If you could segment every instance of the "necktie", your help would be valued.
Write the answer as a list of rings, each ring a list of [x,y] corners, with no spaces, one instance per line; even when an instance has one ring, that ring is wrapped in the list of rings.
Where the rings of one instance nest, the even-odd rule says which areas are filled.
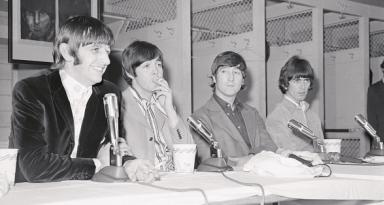
[[[172,156],[164,139],[161,135],[159,131],[158,126],[155,119],[155,115],[151,105],[148,101],[145,100],[145,107],[146,115],[154,135],[155,151],[155,157],[156,165],[158,165],[161,171],[167,171],[174,170]]]

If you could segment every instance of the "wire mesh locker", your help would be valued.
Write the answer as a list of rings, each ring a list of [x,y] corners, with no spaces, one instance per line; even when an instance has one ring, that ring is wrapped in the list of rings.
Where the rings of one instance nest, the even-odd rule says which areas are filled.
[[[240,1],[235,1],[230,3],[193,12],[192,19],[192,42],[196,43],[197,42],[211,40],[226,37],[243,33],[249,32],[253,30],[252,19],[252,0],[242,0]]]
[[[370,35],[369,44],[370,42],[370,51],[369,53],[371,58],[377,57],[384,56],[384,30],[380,30],[380,31],[371,32]]]
[[[267,41],[273,46],[282,46],[300,43],[305,42],[312,41],[312,11],[310,10],[308,11],[304,11],[287,15],[275,17],[273,18],[267,19],[266,30],[267,28]]]
[[[169,21],[175,19],[177,14],[176,9],[177,4],[176,0],[128,0],[111,0],[107,2],[104,14],[111,14],[126,18],[127,19],[126,24],[124,27],[126,32],[128,31],[135,30],[146,27]]]
[[[360,47],[359,46],[359,22],[356,18],[355,20],[352,20],[340,22],[330,25],[326,25],[324,28],[324,53],[333,52],[337,51],[351,49]]]

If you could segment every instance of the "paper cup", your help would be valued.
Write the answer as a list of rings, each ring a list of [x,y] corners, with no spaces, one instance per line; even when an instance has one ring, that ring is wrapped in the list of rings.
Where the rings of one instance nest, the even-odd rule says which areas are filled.
[[[343,140],[339,139],[324,139],[325,151],[328,153],[340,153],[341,149],[341,141]]]
[[[174,144],[173,147],[173,158],[175,169],[176,172],[183,173],[192,173],[194,170],[195,159],[196,149],[196,144]]]
[[[17,149],[0,149],[0,173],[6,176],[7,181],[8,179],[9,184],[13,186],[15,182],[16,163],[17,159]]]

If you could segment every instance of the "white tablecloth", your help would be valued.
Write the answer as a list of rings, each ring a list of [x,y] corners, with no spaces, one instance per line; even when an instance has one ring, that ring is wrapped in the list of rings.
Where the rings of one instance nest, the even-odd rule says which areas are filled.
[[[101,204],[109,204],[113,205],[124,204],[187,204],[203,204],[204,200],[203,196],[199,191],[181,192],[176,192],[167,190],[163,190],[134,183],[100,183],[89,181],[63,181],[65,182],[43,183],[18,183],[11,189],[9,193],[0,199],[0,205],[35,204],[50,204],[54,205],[69,204],[90,204],[94,205]],[[227,175],[240,181],[250,183],[258,183],[263,185],[267,195],[278,195],[284,197],[299,199],[326,199],[349,200],[384,200],[384,180],[379,180],[371,178],[357,178],[349,177],[342,172],[346,170],[357,170],[365,173],[365,170],[357,166],[345,166],[342,168],[335,168],[333,177],[309,179],[291,178],[271,178],[255,176],[254,174],[243,172],[226,172]],[[209,202],[219,202],[250,198],[250,197],[261,194],[260,188],[256,187],[240,185],[223,177],[220,173],[210,173],[196,172],[192,174],[184,174],[168,173],[163,175],[161,180],[154,183],[157,186],[173,188],[201,188],[206,194]],[[384,172],[379,172],[383,167],[379,165],[374,168],[370,167],[375,177],[380,177],[380,174],[384,175]]]

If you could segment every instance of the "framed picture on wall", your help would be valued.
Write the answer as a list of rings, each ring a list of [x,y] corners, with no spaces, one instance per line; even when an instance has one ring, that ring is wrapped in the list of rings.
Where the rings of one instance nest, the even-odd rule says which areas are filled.
[[[98,18],[100,14],[99,9],[99,0],[14,0],[8,1],[9,7],[9,53],[9,63],[16,63],[39,64],[51,64],[53,61],[52,51],[53,53],[53,43],[57,32],[60,26],[69,18],[76,16],[83,15],[92,16]]]

